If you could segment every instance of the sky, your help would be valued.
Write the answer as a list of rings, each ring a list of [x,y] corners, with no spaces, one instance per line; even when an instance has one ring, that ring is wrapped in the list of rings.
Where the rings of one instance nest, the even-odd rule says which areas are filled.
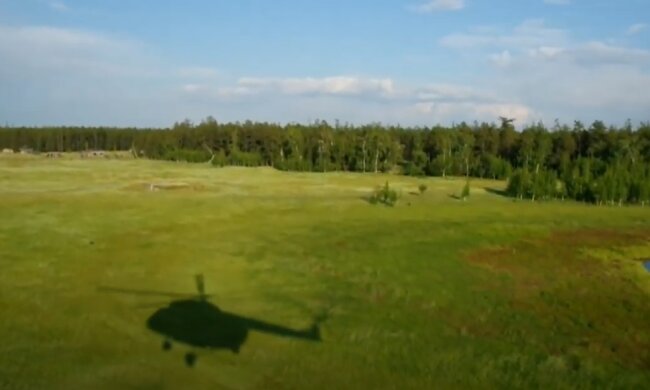
[[[376,122],[414,126],[497,120],[500,115],[515,118],[520,126],[542,120],[546,124],[601,120],[618,126],[629,119],[634,123],[650,120],[650,0],[641,0],[148,0],[0,0],[0,124],[165,127],[186,119],[196,122],[211,115],[220,122],[252,120],[284,123],[322,121],[358,124]]]

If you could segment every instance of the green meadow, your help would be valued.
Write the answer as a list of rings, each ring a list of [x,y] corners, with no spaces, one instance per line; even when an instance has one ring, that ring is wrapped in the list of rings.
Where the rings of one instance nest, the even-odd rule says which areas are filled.
[[[0,159],[0,389],[292,389],[571,388],[641,388],[650,383],[650,276],[640,260],[650,258],[650,207],[603,207],[567,201],[539,202],[515,201],[499,194],[506,182],[473,180],[469,199],[459,200],[465,179],[419,178],[382,174],[280,172],[269,168],[215,168],[208,165],[125,159],[57,159],[11,155]],[[209,301],[224,312],[297,331],[318,327],[319,339],[293,337],[287,332],[249,331],[238,353],[225,349],[207,349],[172,340],[171,348],[162,348],[166,337],[147,327],[147,318],[179,297],[197,295],[195,275],[203,275]],[[387,181],[401,196],[394,207],[368,203],[367,196]],[[185,363],[188,352],[197,356],[192,366]],[[420,195],[417,187],[424,182],[428,189]]]

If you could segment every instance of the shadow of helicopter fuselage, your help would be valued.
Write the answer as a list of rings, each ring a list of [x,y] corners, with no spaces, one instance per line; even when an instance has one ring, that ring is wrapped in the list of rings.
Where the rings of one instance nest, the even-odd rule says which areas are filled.
[[[166,307],[156,310],[148,319],[146,324],[149,329],[164,336],[166,340],[171,340],[189,345],[194,347],[212,349],[227,349],[237,354],[245,342],[250,330],[273,334],[277,336],[296,338],[314,341],[320,341],[320,333],[318,324],[312,325],[309,329],[297,330],[263,321],[245,317],[224,311],[207,301],[202,299],[175,300]]]

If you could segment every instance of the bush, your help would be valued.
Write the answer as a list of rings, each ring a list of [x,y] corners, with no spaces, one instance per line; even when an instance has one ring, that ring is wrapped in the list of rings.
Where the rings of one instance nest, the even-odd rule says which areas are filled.
[[[369,201],[371,204],[375,204],[380,203],[390,207],[394,206],[397,202],[398,198],[398,194],[395,190],[391,189],[388,182],[386,182],[385,185],[375,190],[373,194],[370,196]]]
[[[411,162],[408,162],[404,167],[403,171],[405,175],[410,176],[424,176],[425,172],[423,168]]]
[[[525,169],[518,169],[513,172],[508,181],[506,192],[509,195],[520,199],[527,198],[532,199],[533,201],[541,199],[549,199],[561,197],[566,193],[570,194],[575,191],[575,183],[570,181],[565,185],[558,181],[556,172],[548,170],[541,170],[538,172],[530,173]]]
[[[228,163],[231,165],[239,166],[254,167],[263,165],[262,157],[260,154],[253,152],[243,152],[239,150],[233,150],[228,157]]]
[[[532,181],[530,175],[527,170],[523,169],[516,169],[511,175],[508,181],[506,192],[509,195],[521,199],[528,196],[528,195],[532,190]]]
[[[426,184],[423,183],[419,185],[418,188],[420,194],[423,194],[428,188]]]

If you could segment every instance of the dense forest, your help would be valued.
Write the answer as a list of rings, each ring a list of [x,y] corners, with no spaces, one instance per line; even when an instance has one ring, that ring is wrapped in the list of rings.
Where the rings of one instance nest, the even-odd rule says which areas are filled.
[[[209,162],[214,165],[269,166],[284,170],[309,171],[399,172],[406,175],[455,176],[508,179],[508,194],[515,197],[535,199],[568,198],[600,204],[647,203],[650,199],[650,123],[642,123],[635,128],[629,122],[622,127],[609,126],[598,120],[587,126],[577,121],[571,127],[556,122],[552,129],[539,122],[516,131],[510,119],[501,118],[499,123],[462,123],[448,127],[441,126],[410,128],[374,124],[362,126],[331,125],[321,120],[309,125],[295,124],[282,125],[267,123],[220,123],[209,117],[200,123],[181,122],[168,129],[100,128],[69,127],[39,128],[0,127],[0,148],[41,152],[79,152],[91,150],[119,151],[130,150],[136,157],[193,162]]]

